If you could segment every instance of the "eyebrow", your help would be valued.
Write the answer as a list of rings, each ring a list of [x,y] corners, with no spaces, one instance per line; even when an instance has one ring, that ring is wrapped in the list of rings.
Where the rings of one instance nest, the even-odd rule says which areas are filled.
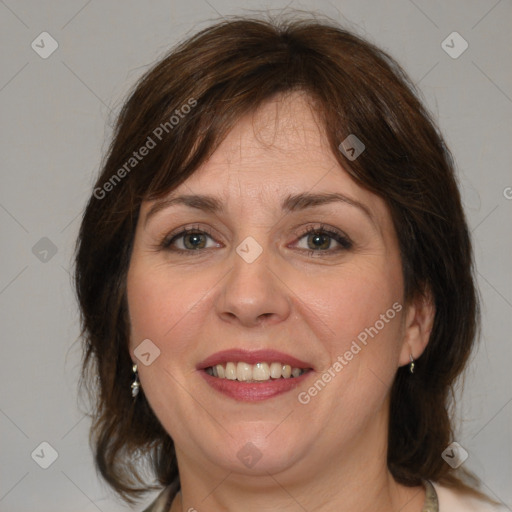
[[[341,202],[357,208],[361,211],[377,226],[374,216],[367,206],[360,202],[341,193],[298,193],[300,194],[288,195],[283,201],[281,207],[286,212],[302,211],[306,209],[337,202]],[[160,211],[175,205],[183,205],[207,212],[216,214],[224,211],[223,202],[214,196],[197,194],[184,195],[158,200],[154,203],[146,215],[144,225],[146,226],[151,217]]]

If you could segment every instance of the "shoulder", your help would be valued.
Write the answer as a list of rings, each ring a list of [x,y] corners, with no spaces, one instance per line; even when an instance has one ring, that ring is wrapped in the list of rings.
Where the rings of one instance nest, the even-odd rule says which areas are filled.
[[[432,482],[437,494],[439,503],[439,512],[505,512],[509,509],[502,505],[494,505],[485,501],[480,500],[474,497],[464,494],[443,486],[435,482]]]

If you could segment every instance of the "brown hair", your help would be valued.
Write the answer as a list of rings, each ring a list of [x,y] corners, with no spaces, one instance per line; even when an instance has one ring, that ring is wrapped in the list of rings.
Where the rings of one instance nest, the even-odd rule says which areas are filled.
[[[389,425],[388,467],[398,482],[413,487],[426,478],[471,492],[470,488],[440,456],[454,437],[450,417],[453,384],[466,365],[478,328],[478,302],[473,280],[471,243],[456,181],[453,159],[431,117],[420,101],[418,93],[397,62],[379,48],[330,21],[300,18],[275,20],[235,18],[212,25],[183,42],[142,77],[122,109],[103,168],[84,214],[76,249],[76,287],[81,313],[84,354],[82,384],[90,384],[95,397],[91,434],[97,467],[109,484],[129,502],[150,488],[145,481],[148,468],[162,486],[179,479],[173,442],[148,405],[143,390],[134,402],[130,393],[132,363],[128,349],[129,324],[127,316],[126,277],[141,201],[163,196],[188,178],[215,150],[237,121],[277,94],[305,91],[324,128],[333,153],[357,183],[382,197],[390,208],[402,257],[406,301],[429,291],[437,309],[430,340],[411,377],[404,366],[398,370],[392,389]],[[355,134],[367,148],[356,160],[348,160],[338,146],[349,134]],[[144,146],[152,146],[142,159],[134,159],[133,152]],[[148,465],[142,466],[134,456],[143,453]]]

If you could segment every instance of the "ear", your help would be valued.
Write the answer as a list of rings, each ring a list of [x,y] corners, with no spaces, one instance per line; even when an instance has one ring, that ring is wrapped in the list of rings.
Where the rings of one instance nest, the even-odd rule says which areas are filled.
[[[435,314],[435,305],[430,291],[417,295],[406,308],[404,315],[403,338],[399,361],[399,366],[409,365],[411,361],[410,358],[411,354],[415,361],[419,358],[425,349],[429,341],[433,325]]]

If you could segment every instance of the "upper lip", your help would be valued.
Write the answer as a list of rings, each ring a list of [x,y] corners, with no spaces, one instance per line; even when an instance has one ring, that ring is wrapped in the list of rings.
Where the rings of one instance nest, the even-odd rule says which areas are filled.
[[[287,364],[294,368],[300,368],[304,369],[313,368],[310,364],[284,353],[270,349],[253,351],[240,349],[230,349],[218,352],[211,355],[197,365],[197,369],[200,370],[220,364],[231,362],[244,362],[250,364],[254,364],[264,362],[279,362],[283,364]]]

